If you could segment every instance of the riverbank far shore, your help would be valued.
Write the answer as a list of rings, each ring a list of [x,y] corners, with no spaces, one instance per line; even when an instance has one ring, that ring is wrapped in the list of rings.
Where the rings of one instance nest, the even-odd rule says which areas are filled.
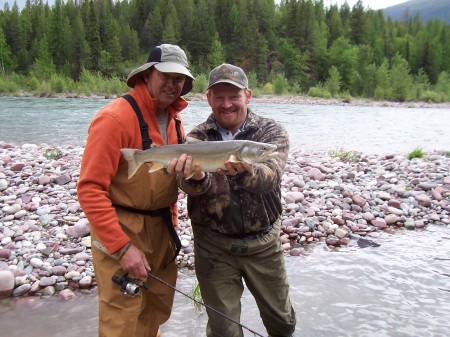
[[[301,95],[253,95],[251,101],[255,103],[284,104],[309,105],[326,105],[349,106],[379,107],[420,108],[426,109],[427,108],[450,109],[450,102],[435,103],[419,101],[416,102],[412,101],[403,102],[389,101],[384,100],[380,101],[371,99],[357,98],[350,99],[352,100],[336,98],[324,98]],[[113,99],[118,97],[118,95],[111,95],[105,96],[68,93],[59,93],[44,97],[55,98],[68,98],[91,99]],[[189,94],[184,97],[188,101],[206,101],[206,94]],[[16,97],[37,97],[29,93],[23,92]]]
[[[409,160],[402,154],[358,154],[346,161],[318,152],[292,151],[289,157],[282,180],[282,199],[283,209],[280,239],[285,253],[294,256],[302,256],[317,243],[322,242],[332,251],[356,239],[360,247],[375,245],[381,231],[418,230],[432,223],[444,226],[450,226],[450,158],[443,153],[428,153],[426,157]],[[76,191],[83,148],[79,146],[63,146],[58,148],[61,153],[51,153],[46,145],[26,144],[16,146],[0,140],[0,297],[39,296],[59,296],[65,299],[73,298],[75,289],[90,293],[96,290],[95,272],[92,264],[90,226],[78,202]],[[186,197],[180,190],[179,197],[179,224],[177,231],[183,246],[177,260],[180,268],[194,268],[194,239],[187,212]]]
[[[255,103],[285,104],[308,105],[326,105],[349,106],[377,107],[406,108],[435,108],[450,109],[450,102],[437,103],[419,102],[399,102],[382,100],[384,101],[379,101],[371,99],[355,98],[350,100],[335,98],[324,98],[299,95],[262,95],[260,96],[252,96],[251,101]],[[201,94],[196,94],[186,99],[196,101],[206,101],[206,96]]]

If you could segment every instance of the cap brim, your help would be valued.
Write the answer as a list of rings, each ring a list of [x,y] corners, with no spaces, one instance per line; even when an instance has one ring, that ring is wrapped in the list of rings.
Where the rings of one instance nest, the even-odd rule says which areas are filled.
[[[182,65],[178,63],[172,62],[162,62],[154,64],[154,66],[158,71],[166,73],[177,73],[182,74],[188,76],[193,79],[194,79],[193,75],[191,74],[187,68]]]
[[[217,84],[222,83],[226,83],[231,84],[241,89],[246,89],[246,87],[242,85],[237,83],[237,82],[230,80],[223,79],[225,80],[220,80],[209,85],[207,88],[208,89]]]

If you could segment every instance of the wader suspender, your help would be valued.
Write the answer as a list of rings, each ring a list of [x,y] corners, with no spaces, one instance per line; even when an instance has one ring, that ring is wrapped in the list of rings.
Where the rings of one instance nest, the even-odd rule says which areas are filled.
[[[167,207],[155,210],[142,210],[120,205],[112,205],[117,208],[123,209],[127,211],[140,214],[152,216],[159,216],[163,217],[164,221],[171,236],[176,245],[176,252],[173,260],[177,257],[179,252],[181,248],[181,243],[173,225],[171,208]],[[141,111],[137,103],[134,98],[130,95],[124,95],[123,98],[128,101],[131,106],[135,112],[139,122],[140,127],[143,146],[143,150],[149,149],[152,143],[152,140],[148,132],[148,126],[144,119]],[[180,145],[183,141],[180,128],[181,122],[178,118],[174,117],[176,125],[177,136],[178,138],[178,142]]]

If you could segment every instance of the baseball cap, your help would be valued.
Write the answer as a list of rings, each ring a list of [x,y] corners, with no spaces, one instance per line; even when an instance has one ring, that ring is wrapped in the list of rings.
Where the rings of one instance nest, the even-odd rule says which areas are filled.
[[[177,45],[167,44],[162,44],[155,47],[150,53],[146,63],[132,71],[127,78],[127,85],[132,88],[134,87],[137,81],[142,75],[143,72],[153,66],[161,72],[170,73],[177,73],[186,75],[186,78],[184,86],[181,92],[181,95],[185,95],[192,90],[192,83],[194,78],[189,70],[189,66],[185,52]]]
[[[216,84],[221,83],[229,83],[241,89],[249,89],[248,83],[248,79],[245,73],[242,68],[226,63],[224,63],[219,66],[215,68],[210,72],[209,77],[209,82],[208,89]]]

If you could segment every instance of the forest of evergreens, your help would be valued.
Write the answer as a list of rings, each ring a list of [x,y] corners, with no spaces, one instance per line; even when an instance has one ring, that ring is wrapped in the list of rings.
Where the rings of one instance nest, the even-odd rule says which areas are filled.
[[[238,65],[246,70],[255,94],[306,94],[311,96],[351,98],[361,97],[379,100],[441,102],[450,100],[450,25],[439,20],[431,20],[425,24],[418,16],[404,20],[394,21],[385,17],[382,10],[366,10],[361,1],[351,8],[347,5],[326,7],[323,0],[117,0],[56,0],[51,8],[41,0],[28,0],[23,9],[6,5],[0,12],[0,93],[13,95],[22,91],[37,95],[50,95],[61,92],[79,94],[122,94],[127,90],[124,80],[130,70],[144,63],[152,47],[161,43],[179,44],[187,53],[196,79],[193,92],[205,92],[209,70],[224,61]]]

